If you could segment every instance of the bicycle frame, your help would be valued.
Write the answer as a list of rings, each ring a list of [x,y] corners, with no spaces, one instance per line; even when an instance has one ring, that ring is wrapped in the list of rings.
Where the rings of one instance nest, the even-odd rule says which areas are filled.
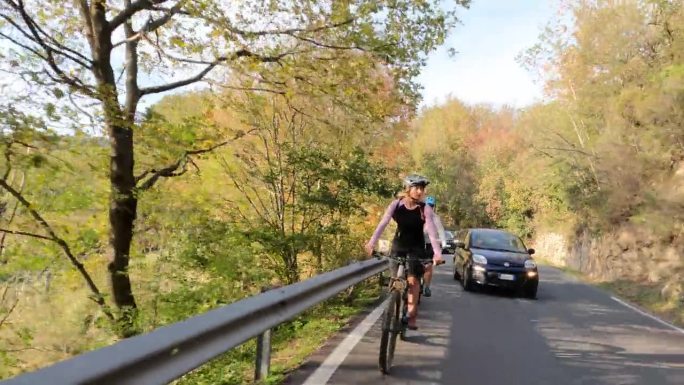
[[[399,335],[401,340],[405,340],[408,324],[407,320],[408,310],[408,301],[409,285],[406,273],[408,257],[388,257],[392,260],[398,263],[396,272],[390,279],[388,286],[389,299],[383,316],[379,363],[381,371],[385,374],[389,374],[396,344],[396,337]],[[421,259],[422,262],[427,260]]]

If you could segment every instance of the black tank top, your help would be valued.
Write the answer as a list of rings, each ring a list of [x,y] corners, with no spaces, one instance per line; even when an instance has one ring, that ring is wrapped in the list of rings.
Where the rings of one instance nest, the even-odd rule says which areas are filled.
[[[424,239],[423,230],[425,222],[424,211],[424,203],[420,202],[416,208],[410,210],[400,203],[395,209],[392,217],[397,224],[397,229],[393,241],[393,248],[397,251],[406,251],[424,248]]]

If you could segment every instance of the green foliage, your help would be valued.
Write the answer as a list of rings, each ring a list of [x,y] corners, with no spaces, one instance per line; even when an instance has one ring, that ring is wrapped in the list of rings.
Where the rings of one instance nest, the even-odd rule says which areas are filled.
[[[277,272],[282,282],[291,283],[311,273],[301,271],[299,259],[312,258],[310,269],[321,272],[326,266],[337,266],[350,257],[338,254],[339,244],[352,239],[351,228],[365,212],[364,202],[368,196],[389,195],[391,191],[386,167],[370,158],[365,149],[357,147],[346,137],[358,135],[352,127],[342,127],[343,119],[335,128],[311,118],[307,110],[296,109],[277,98],[258,97],[241,99],[239,110],[249,113],[238,113],[254,136],[246,139],[251,145],[233,149],[231,161],[224,157],[220,158],[227,177],[243,195],[228,202],[229,214],[247,238],[259,245],[270,264],[269,268]],[[347,135],[335,137],[323,134],[329,130]]]
[[[672,223],[663,223],[665,216],[681,221],[682,194],[675,187],[684,157],[681,123],[684,116],[684,84],[681,65],[684,10],[680,2],[653,1],[639,2],[593,2],[573,1],[567,3],[571,16],[549,24],[538,44],[519,58],[527,67],[540,73],[553,100],[512,114],[505,108],[498,111],[480,107],[465,107],[456,101],[424,110],[416,123],[412,152],[419,165],[436,180],[433,190],[447,206],[438,209],[457,226],[494,226],[507,228],[525,236],[532,236],[539,227],[573,233],[575,228],[588,228],[596,233],[605,233],[628,221],[636,221],[664,237],[673,236]]]
[[[2,5],[0,60],[3,88],[12,83],[25,84],[32,94],[13,99],[5,91],[0,110],[0,173],[6,190],[1,198],[0,280],[18,285],[17,277],[33,290],[20,296],[22,311],[12,315],[12,325],[26,324],[32,318],[60,320],[57,325],[31,324],[24,335],[2,331],[2,350],[25,342],[44,353],[39,360],[22,351],[2,360],[13,365],[7,376],[115,341],[123,330],[148,330],[250,295],[275,282],[292,282],[357,258],[355,248],[367,234],[365,203],[390,194],[389,169],[373,151],[382,148],[407,121],[420,98],[416,77],[428,53],[441,44],[457,20],[455,11],[470,1],[460,0],[448,9],[435,2],[407,0],[335,2],[329,6],[314,2],[239,2],[203,1],[181,2],[164,13],[144,2],[112,6],[111,2],[77,3],[27,1]],[[112,294],[103,299],[118,306],[119,325],[111,325],[84,288],[83,277],[90,280],[88,287],[105,287],[109,278]],[[145,96],[179,89],[211,76],[212,90],[169,96],[140,114]],[[82,263],[89,275],[85,277],[77,273]],[[145,32],[154,33],[155,40],[144,38]],[[199,75],[184,81],[187,72]]]
[[[137,329],[147,331],[244,298],[274,284],[290,283],[355,260],[370,230],[377,203],[391,195],[399,169],[417,169],[431,177],[430,193],[438,197],[438,212],[448,227],[504,227],[526,237],[553,226],[569,232],[579,227],[605,233],[627,221],[649,229],[665,239],[677,237],[684,222],[681,170],[684,157],[684,116],[683,17],[681,3],[669,1],[619,2],[569,2],[573,25],[550,25],[534,48],[521,57],[529,68],[543,73],[551,101],[519,111],[465,105],[455,100],[425,110],[410,125],[411,111],[419,97],[415,76],[429,51],[442,42],[456,15],[432,2],[408,1],[379,2],[362,0],[321,6],[314,2],[240,2],[228,18],[220,1],[188,2],[183,14],[189,21],[169,23],[158,30],[157,44],[182,58],[232,50],[236,42],[250,50],[226,64],[231,76],[223,91],[169,95],[132,123],[138,206],[130,269],[139,310],[133,316]],[[28,100],[2,102],[0,123],[0,174],[39,212],[102,286],[106,285],[110,148],[108,140],[78,131],[72,136],[64,135],[64,127],[82,127],[83,116],[64,109],[66,100],[78,95],[73,88],[49,84],[49,101],[24,108]],[[5,235],[0,254],[0,282],[30,288],[20,298],[22,304],[0,331],[0,376],[5,377],[116,341],[116,331],[89,299],[81,278],[70,269],[59,245],[41,238],[47,230],[6,190],[0,199],[0,227],[30,233],[35,236]],[[278,383],[285,373],[372,296],[365,294],[328,302],[275,329],[275,348],[285,357],[296,357],[293,364],[276,359],[268,383]],[[237,384],[250,379],[255,345],[249,342],[187,376],[178,383]],[[78,52],[89,52],[81,34],[75,6],[49,0],[36,14],[39,21],[62,20],[54,38]],[[14,57],[2,46],[0,52],[10,69],[38,70],[30,80],[40,86],[44,63],[36,58]],[[277,30],[290,21],[302,27],[302,34],[250,33],[264,15],[290,15],[273,19]],[[150,55],[157,48],[139,49],[141,73],[163,76],[173,64]],[[86,69],[75,68],[67,72],[87,83],[93,79]],[[3,303],[0,317],[9,312],[8,303]],[[194,34],[200,24],[210,33]],[[42,111],[42,120],[25,111]],[[39,363],[30,355],[46,353]],[[134,18],[145,21],[146,10]],[[50,328],[41,320],[54,320]]]

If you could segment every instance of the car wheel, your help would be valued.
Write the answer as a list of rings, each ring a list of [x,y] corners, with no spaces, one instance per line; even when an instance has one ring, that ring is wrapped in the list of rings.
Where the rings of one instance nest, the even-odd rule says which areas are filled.
[[[524,296],[529,299],[533,299],[533,300],[537,298],[537,289],[538,289],[537,285],[533,285],[535,286],[531,286],[524,291]]]
[[[463,271],[463,276],[461,282],[464,290],[467,291],[474,291],[475,287],[474,288],[474,284],[472,281],[471,274],[468,268],[464,267]]]
[[[460,280],[460,276],[457,269],[456,265],[454,265],[453,278],[454,280],[458,281]]]

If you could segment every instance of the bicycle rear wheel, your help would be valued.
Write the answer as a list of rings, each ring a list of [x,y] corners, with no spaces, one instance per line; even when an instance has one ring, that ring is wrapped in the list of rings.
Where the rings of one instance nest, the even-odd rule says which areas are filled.
[[[399,331],[401,322],[400,318],[401,310],[401,293],[394,289],[390,294],[390,298],[383,315],[382,332],[380,344],[379,361],[380,370],[385,374],[389,374],[393,359],[398,331]]]

